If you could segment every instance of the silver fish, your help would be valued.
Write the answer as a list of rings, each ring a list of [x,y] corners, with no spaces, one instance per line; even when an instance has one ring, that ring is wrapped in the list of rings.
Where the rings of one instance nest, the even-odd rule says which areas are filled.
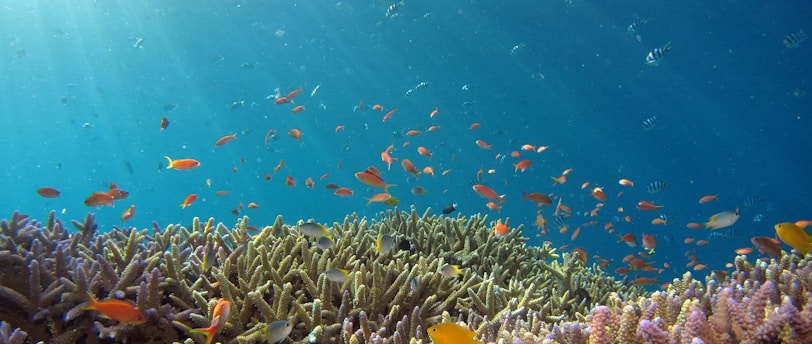
[[[266,326],[262,331],[262,335],[265,339],[265,343],[278,343],[282,341],[289,336],[292,330],[292,325],[290,321],[286,320],[279,320],[271,323]]]

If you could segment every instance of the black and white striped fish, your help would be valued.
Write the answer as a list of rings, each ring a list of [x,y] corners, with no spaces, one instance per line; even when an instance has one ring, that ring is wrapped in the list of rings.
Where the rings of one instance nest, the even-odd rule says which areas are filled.
[[[783,44],[788,48],[798,48],[801,42],[807,39],[808,37],[802,29],[800,31],[788,34],[783,40]]]
[[[647,185],[646,190],[647,192],[652,194],[660,191],[669,185],[667,182],[659,181],[653,181]]]
[[[649,52],[646,58],[646,63],[650,65],[657,65],[661,59],[668,55],[671,49],[671,42],[667,42],[663,47],[656,48]]]
[[[432,83],[428,82],[421,82],[411,89],[407,90],[404,95],[406,97],[410,96],[413,93],[417,91],[428,87]]]
[[[393,17],[397,16],[397,10],[404,4],[401,0],[401,2],[394,3],[388,7],[385,13],[385,16],[390,18]]]
[[[660,117],[656,115],[653,116],[648,118],[644,120],[641,124],[642,129],[646,131],[650,130],[656,126],[660,119]]]
[[[627,33],[631,34],[636,33],[639,29],[641,25],[648,23],[648,19],[645,17],[641,18],[636,18],[627,28]]]
[[[726,228],[728,229],[713,231],[709,233],[708,233],[707,237],[710,241],[710,239],[721,238],[726,238],[737,237],[738,235],[736,229],[732,228]]]

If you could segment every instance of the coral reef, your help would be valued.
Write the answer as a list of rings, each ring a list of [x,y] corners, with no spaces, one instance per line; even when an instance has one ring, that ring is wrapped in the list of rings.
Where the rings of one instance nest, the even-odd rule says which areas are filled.
[[[333,241],[329,248],[300,233],[297,225],[284,224],[281,217],[261,230],[249,225],[245,216],[233,227],[195,219],[188,228],[180,225],[142,229],[114,227],[109,233],[99,233],[93,215],[72,223],[77,231],[72,233],[51,213],[44,224],[17,213],[0,225],[0,304],[0,342],[97,343],[130,342],[148,343],[201,342],[203,338],[189,330],[209,325],[216,300],[224,298],[232,302],[230,317],[215,340],[219,342],[250,343],[262,341],[262,328],[278,319],[289,319],[294,326],[287,343],[429,343],[424,328],[439,322],[455,321],[477,332],[477,341],[504,343],[705,343],[812,342],[812,294],[808,292],[812,278],[809,260],[787,254],[778,262],[749,264],[743,256],[736,259],[736,271],[728,278],[708,278],[703,284],[687,275],[672,282],[668,290],[648,294],[638,287],[623,284],[604,274],[598,266],[587,267],[576,254],[557,254],[552,246],[528,247],[519,227],[498,238],[489,227],[487,217],[448,217],[417,213],[413,207],[410,212],[391,210],[372,220],[351,215],[329,227]],[[122,325],[84,309],[90,297],[130,300],[148,319],[143,325]],[[379,252],[376,248],[377,237],[391,234],[397,247]],[[441,272],[446,264],[460,265],[462,273],[453,278]],[[329,269],[347,269],[346,278],[327,278]]]

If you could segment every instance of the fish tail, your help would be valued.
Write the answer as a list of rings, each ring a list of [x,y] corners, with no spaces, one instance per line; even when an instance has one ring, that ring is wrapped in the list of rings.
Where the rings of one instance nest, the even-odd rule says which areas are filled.
[[[87,293],[88,299],[88,305],[87,305],[81,309],[83,310],[96,310],[98,301],[96,299],[93,295],[93,294],[88,291]]]
[[[188,332],[191,333],[195,333],[203,335],[206,339],[206,344],[211,344],[213,340],[215,329],[211,326],[208,327],[204,328],[198,328],[192,329]]]
[[[173,160],[168,156],[163,156],[167,159],[168,163],[167,169],[172,169],[173,167]]]
[[[388,188],[391,187],[397,186],[397,184],[385,184],[383,188],[383,189],[385,193],[389,193]]]

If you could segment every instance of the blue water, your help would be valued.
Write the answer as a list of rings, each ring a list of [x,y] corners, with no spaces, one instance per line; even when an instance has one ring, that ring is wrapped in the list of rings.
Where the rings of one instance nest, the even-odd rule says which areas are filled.
[[[615,1],[542,1],[537,4],[406,0],[389,18],[384,14],[393,1],[202,1],[198,2],[132,1],[2,1],[0,15],[4,49],[0,55],[0,146],[4,147],[0,201],[4,218],[16,209],[42,220],[52,208],[66,221],[94,212],[104,231],[121,224],[121,211],[135,204],[136,216],[126,224],[142,228],[211,217],[230,225],[236,221],[231,209],[256,201],[259,209],[241,209],[253,225],[268,225],[280,214],[288,223],[310,218],[323,223],[339,222],[349,213],[375,217],[388,207],[364,200],[381,191],[360,183],[353,174],[376,165],[404,209],[413,204],[421,213],[430,206],[434,213],[453,202],[462,214],[487,213],[492,219],[509,217],[512,228],[521,224],[534,245],[546,240],[613,260],[608,270],[623,266],[620,259],[641,250],[617,242],[619,234],[655,234],[659,245],[651,260],[657,268],[670,264],[658,277],[665,282],[685,271],[686,251],[710,269],[721,269],[753,235],[774,236],[774,223],[812,218],[810,120],[812,40],[788,50],[781,42],[787,34],[805,29],[812,7],[801,2],[705,2],[635,1],[621,6]],[[521,200],[521,191],[555,194],[575,211],[566,234],[551,226],[549,236],[535,237],[536,204]],[[737,236],[712,240],[708,246],[684,245],[684,238],[706,239],[707,231],[686,229],[688,222],[704,222],[713,214],[738,208],[743,216],[732,228]],[[82,201],[93,192],[106,190],[112,181],[131,194],[111,207],[87,208]],[[483,183],[508,197],[500,212],[490,211],[469,184],[483,168]],[[550,146],[544,153],[521,152],[534,163],[525,173],[514,173],[510,153],[525,144]],[[279,88],[283,95],[299,87],[304,90],[294,101],[307,109],[291,115],[292,104],[277,105],[265,99]],[[203,166],[191,171],[166,170],[165,156],[199,159]],[[437,176],[411,177],[399,164],[406,157],[420,167],[432,165]],[[600,185],[610,197],[597,217],[582,216],[597,206],[589,190]],[[647,53],[670,42],[673,48],[655,67],[644,64]],[[323,186],[329,182],[352,188],[356,195],[341,199]],[[634,207],[642,199],[666,206],[661,213],[641,212]],[[379,155],[391,143],[396,162],[388,172]],[[61,198],[45,199],[34,192],[45,185],[61,190]],[[647,194],[645,185],[656,180],[670,185],[657,194]],[[553,187],[551,178],[572,167],[567,184]],[[635,16],[648,18],[635,35],[626,32]],[[386,111],[352,110],[360,102],[384,105]],[[605,223],[630,215],[633,223],[615,222],[616,233],[604,232]],[[573,243],[570,238],[573,228],[593,220],[599,224],[585,228]],[[642,121],[656,114],[661,119],[652,130],[642,130]],[[434,124],[441,129],[418,136],[403,136],[410,129],[425,130]],[[178,206],[190,192],[201,197],[185,210]],[[263,179],[282,158],[286,164],[269,182]],[[305,132],[301,143],[285,134],[293,126]],[[666,227],[649,224],[660,213],[670,216]],[[235,132],[237,139],[215,148],[216,139]],[[719,193],[717,202],[698,204],[700,196]],[[423,81],[431,84],[405,98],[404,93]],[[429,193],[419,198],[408,191],[417,184]],[[417,155],[418,145],[433,151],[432,159]],[[617,184],[621,177],[637,182],[631,189]],[[395,107],[398,111],[388,122],[381,122],[385,112]],[[277,129],[277,139],[265,144],[265,133]],[[303,186],[306,176],[317,180],[313,190]],[[480,139],[494,147],[485,151],[473,142]],[[743,206],[750,196],[763,200],[754,206]],[[166,131],[158,128],[164,115],[171,121]],[[296,188],[284,185],[288,174],[298,182]],[[552,206],[542,212],[552,222]],[[232,192],[216,198],[217,190]],[[759,213],[765,221],[751,221]],[[246,102],[233,110],[229,104]]]

